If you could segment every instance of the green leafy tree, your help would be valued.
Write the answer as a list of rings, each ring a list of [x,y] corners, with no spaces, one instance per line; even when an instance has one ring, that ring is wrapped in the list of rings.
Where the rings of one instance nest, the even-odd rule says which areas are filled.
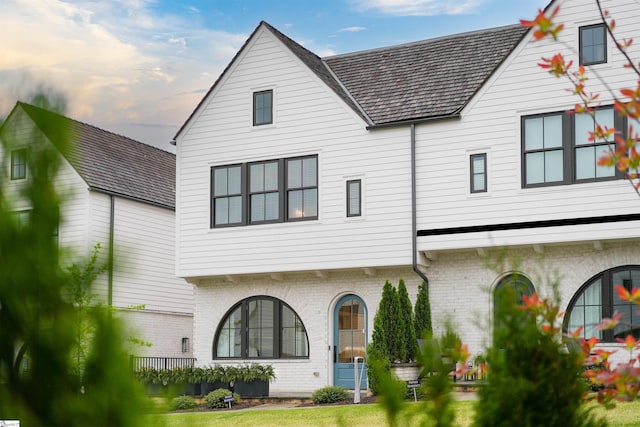
[[[60,166],[60,153],[68,149],[69,137],[57,121],[46,119],[41,122],[57,136],[56,149],[43,135],[42,129],[32,129],[29,134],[24,127],[19,132],[5,124],[0,125],[0,136],[5,154],[14,146],[28,144],[29,149],[27,158],[28,178],[19,188],[19,194],[7,192],[6,171],[0,173],[0,297],[0,413],[4,419],[19,419],[22,427],[37,426],[88,426],[97,425],[121,426],[142,425],[138,416],[143,407],[138,385],[129,370],[128,357],[122,346],[120,327],[109,311],[97,307],[88,313],[95,328],[91,335],[82,378],[74,362],[77,340],[77,311],[69,295],[73,294],[73,274],[61,268],[59,262],[60,249],[55,235],[60,221],[60,207],[63,199],[54,187]],[[14,207],[17,198],[31,207],[28,220],[15,214]],[[58,101],[50,102],[46,96],[41,95],[33,99],[40,106],[60,105]]]
[[[419,288],[414,309],[414,316],[415,334],[417,338],[430,337],[432,334],[432,328],[430,304],[429,299],[428,286],[426,282],[423,282],[419,287]]]
[[[583,394],[586,390],[586,383],[580,379],[582,373],[584,356],[579,352],[567,352],[561,340],[560,310],[557,302],[538,299],[536,294],[530,297],[525,296],[523,306],[515,294],[510,298],[505,294],[497,310],[492,345],[487,354],[487,360],[490,370],[486,385],[478,390],[479,401],[476,410],[475,427],[525,426],[567,427],[606,426],[605,422],[594,417],[584,408]]]
[[[400,279],[398,287],[399,311],[400,311],[402,323],[399,325],[400,329],[399,333],[401,340],[400,354],[402,362],[407,362],[415,360],[417,344],[413,318],[413,309],[404,280]]]

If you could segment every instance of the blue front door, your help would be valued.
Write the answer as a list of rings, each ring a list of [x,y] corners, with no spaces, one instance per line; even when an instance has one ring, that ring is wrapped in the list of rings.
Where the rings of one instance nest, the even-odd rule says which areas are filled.
[[[366,307],[362,299],[354,295],[348,295],[341,298],[335,308],[334,317],[334,385],[341,386],[350,389],[355,389],[355,375],[354,365],[355,357],[359,357],[359,369],[363,369],[363,365],[366,356],[367,318]],[[364,368],[360,389],[366,389],[366,368]]]

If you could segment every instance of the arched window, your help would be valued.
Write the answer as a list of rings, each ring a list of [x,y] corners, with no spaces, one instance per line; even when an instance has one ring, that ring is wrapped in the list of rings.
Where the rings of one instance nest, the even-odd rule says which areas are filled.
[[[570,301],[564,321],[564,329],[570,332],[582,327],[582,337],[586,338],[595,337],[605,342],[615,342],[616,338],[622,338],[631,333],[638,339],[640,335],[640,315],[638,311],[638,307],[631,303],[620,300],[615,289],[617,285],[624,286],[628,291],[635,287],[640,287],[640,266],[624,266],[607,270],[595,276],[582,286]],[[621,313],[622,318],[618,325],[612,330],[601,331],[595,327],[605,318],[611,318],[615,312]]]
[[[494,323],[497,316],[498,311],[503,308],[505,304],[521,303],[524,295],[529,296],[533,294],[535,290],[533,285],[527,277],[517,273],[511,273],[502,278],[494,289]]]
[[[309,358],[308,339],[304,325],[297,314],[284,302],[275,298],[264,296],[257,296],[243,300],[230,309],[221,322],[215,336],[213,350],[213,358],[238,358],[242,359],[261,358]]]

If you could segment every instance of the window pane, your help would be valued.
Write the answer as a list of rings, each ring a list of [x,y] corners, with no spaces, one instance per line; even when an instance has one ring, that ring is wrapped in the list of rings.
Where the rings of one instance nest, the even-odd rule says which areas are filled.
[[[252,164],[250,167],[250,192],[257,192],[264,191],[264,164]]]
[[[589,140],[589,132],[594,132],[594,120],[590,114],[585,113],[575,114],[575,144],[578,145],[592,144],[593,142]]]
[[[282,307],[282,348],[281,355],[291,357],[301,357],[308,356],[306,333],[300,320],[291,309],[284,305]]]
[[[215,225],[229,224],[229,198],[220,198],[215,200]]]
[[[541,183],[544,182],[544,153],[541,152],[537,153],[530,153],[526,154],[525,158],[526,164],[526,183],[529,184]]]
[[[576,149],[576,179],[586,179],[595,177],[595,147],[584,147]]]
[[[228,168],[218,168],[214,170],[214,196],[223,196],[229,194],[227,188],[228,188],[227,181],[227,176]]]
[[[288,175],[287,184],[287,188],[298,188],[302,186],[302,160],[289,160],[287,163],[287,177]]]
[[[525,150],[537,150],[543,148],[543,117],[527,119],[525,121]]]
[[[218,337],[218,343],[216,351],[216,357],[241,357],[241,307],[239,307],[231,313],[228,318],[223,321],[223,327],[222,327]]]
[[[278,162],[271,162],[264,165],[264,191],[269,191],[278,190]]]
[[[595,337],[601,339],[602,337],[602,331],[596,328],[602,320],[601,310],[602,310],[600,306],[585,306],[585,322],[584,333],[586,338]]]
[[[473,173],[476,174],[483,174],[485,171],[485,160],[484,156],[474,156],[473,159]]]
[[[264,219],[267,220],[275,220],[279,218],[279,193],[267,193],[265,196],[265,200]]]
[[[236,196],[229,198],[229,211],[228,215],[229,223],[237,224],[242,222],[242,196]]]
[[[317,189],[308,189],[304,190],[304,194],[303,207],[304,208],[303,215],[305,217],[313,217],[317,216]]]
[[[563,180],[563,154],[561,150],[554,150],[545,152],[545,182],[554,182]]]
[[[317,167],[316,169],[317,159],[315,158],[307,158],[303,160],[303,171],[302,184],[304,187],[317,186]]]
[[[238,166],[228,168],[228,194],[241,194],[241,168],[242,167]]]
[[[474,175],[473,180],[473,191],[476,192],[485,191],[484,175]]]
[[[259,92],[254,94],[254,106],[255,124],[267,124],[272,122],[272,91],[266,91],[264,92]]]
[[[615,176],[616,169],[615,166],[605,166],[597,165],[597,161],[601,158],[609,153],[608,145],[602,145],[596,148],[599,152],[598,158],[596,160],[596,178],[607,177],[611,177]],[[611,150],[615,150],[615,146],[611,146]]]
[[[274,331],[274,302],[271,300],[261,300],[249,300],[248,309],[248,351],[249,357],[273,357]]]
[[[583,301],[582,303],[585,305],[601,305],[601,297],[602,293],[601,284],[601,279],[598,279],[583,292],[583,298],[579,299],[578,302]]]
[[[562,115],[553,115],[549,116],[544,116],[544,148],[553,148],[562,146]]]
[[[265,194],[257,194],[251,196],[251,222],[258,221],[263,221],[265,218]]]
[[[288,218],[299,218],[303,217],[303,203],[302,205],[303,192],[300,190],[296,191],[290,191],[288,194]]]
[[[603,128],[607,127],[608,129],[614,128],[614,109],[610,108],[597,109],[595,114],[596,118],[596,122]],[[595,142],[610,142],[614,140],[612,136],[609,140],[599,139]]]

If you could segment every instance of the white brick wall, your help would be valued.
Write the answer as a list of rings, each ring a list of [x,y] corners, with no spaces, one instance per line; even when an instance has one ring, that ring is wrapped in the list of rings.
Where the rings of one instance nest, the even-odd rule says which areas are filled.
[[[189,314],[157,312],[146,310],[132,310],[130,311],[118,311],[118,317],[123,319],[128,328],[126,337],[131,337],[151,343],[150,347],[131,344],[130,353],[136,356],[159,357],[193,357],[193,316]],[[182,353],[182,337],[189,338],[190,352]]]
[[[308,334],[310,359],[296,360],[251,359],[247,361],[274,365],[276,379],[270,386],[270,392],[310,392],[333,383],[333,350],[329,348],[333,343],[333,315],[336,302],[345,294],[354,294],[363,299],[367,307],[368,340],[373,330],[373,319],[381,297],[382,288],[387,278],[397,287],[400,277],[404,280],[413,303],[421,280],[408,266],[407,268],[379,269],[370,277],[362,269],[327,273],[327,278],[320,278],[314,273],[285,274],[283,280],[277,281],[265,275],[239,279],[236,283],[222,280],[202,280],[197,289],[194,340],[194,355],[199,366],[218,364],[243,364],[244,360],[221,361],[212,359],[212,352],[214,336],[219,323],[230,308],[243,299],[253,296],[262,295],[275,297],[290,305],[303,322]]]
[[[430,282],[430,300],[435,333],[441,332],[445,319],[450,318],[457,327],[463,341],[468,344],[472,355],[484,351],[490,340],[492,308],[491,290],[505,273],[514,270],[511,263],[515,262],[521,265],[516,270],[530,278],[539,294],[549,296],[551,292],[551,284],[557,277],[561,299],[561,310],[566,310],[568,303],[579,288],[595,275],[605,270],[615,267],[640,263],[640,246],[636,240],[603,242],[601,249],[597,249],[591,244],[544,246],[537,251],[530,247],[513,248],[504,252],[506,261],[496,271],[485,267],[487,258],[495,260],[504,249],[486,249],[486,256],[481,256],[475,251],[461,251],[439,252],[436,260],[432,260],[426,272]],[[619,350],[612,360],[621,362],[629,355]],[[611,348],[621,348],[615,344],[605,346]]]

